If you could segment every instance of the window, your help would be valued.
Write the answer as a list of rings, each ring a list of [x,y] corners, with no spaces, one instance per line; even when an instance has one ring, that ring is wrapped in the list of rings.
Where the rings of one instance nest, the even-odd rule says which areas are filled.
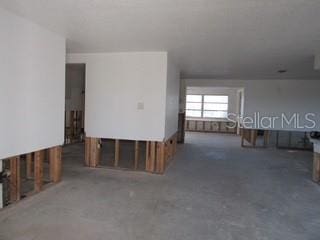
[[[187,95],[186,104],[186,116],[191,117],[202,117],[202,95]]]
[[[187,117],[210,118],[227,118],[228,114],[228,96],[218,95],[187,95],[186,104],[186,115]]]

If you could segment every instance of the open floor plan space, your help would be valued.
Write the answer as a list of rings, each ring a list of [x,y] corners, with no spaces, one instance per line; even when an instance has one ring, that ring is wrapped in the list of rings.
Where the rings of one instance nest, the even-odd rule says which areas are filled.
[[[0,0],[0,240],[320,240],[320,0],[78,0]]]
[[[61,183],[6,209],[0,215],[0,239],[69,240],[106,239],[118,240],[123,239],[186,239],[216,240],[235,239],[288,239],[292,240],[311,239],[319,239],[320,213],[319,203],[320,187],[309,179],[312,169],[312,152],[302,151],[266,149],[244,149],[240,147],[240,137],[234,135],[203,133],[187,133],[185,145],[179,145],[177,154],[164,175],[156,175],[140,172],[99,168],[92,169],[83,167],[84,147],[82,143],[65,146],[63,150],[64,179]]]

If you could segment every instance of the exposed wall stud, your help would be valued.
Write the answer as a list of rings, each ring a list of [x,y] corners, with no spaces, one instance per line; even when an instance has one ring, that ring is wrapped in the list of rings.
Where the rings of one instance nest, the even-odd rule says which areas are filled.
[[[149,170],[150,172],[154,172],[155,170],[155,165],[156,149],[156,142],[154,141],[151,142],[150,150],[150,154],[149,165],[150,163],[149,168],[150,166]]]
[[[39,150],[41,151],[36,151],[34,154],[34,189],[36,192],[40,192],[42,190],[43,182],[43,168],[44,154],[44,150]]]
[[[20,200],[20,190],[21,186],[20,169],[20,158],[21,157],[18,156],[10,158],[10,202],[12,202]]]
[[[55,183],[61,181],[62,167],[62,150],[61,146],[55,146],[57,147],[50,148],[49,150],[49,154],[50,172],[50,180]]]
[[[32,178],[33,166],[33,153],[28,153],[26,156],[26,177],[27,179],[31,179]]]
[[[119,139],[116,139],[115,142],[115,156],[114,163],[114,167],[118,167],[119,163],[120,155],[120,143]]]
[[[320,153],[318,153],[314,152],[313,165],[313,181],[316,182],[320,182]]]
[[[136,170],[138,169],[139,157],[139,141],[135,141],[135,154],[134,165],[134,169]]]
[[[148,140],[146,143],[146,155],[145,166],[145,170],[148,171],[149,171],[150,167],[149,159],[150,157],[150,143]]]

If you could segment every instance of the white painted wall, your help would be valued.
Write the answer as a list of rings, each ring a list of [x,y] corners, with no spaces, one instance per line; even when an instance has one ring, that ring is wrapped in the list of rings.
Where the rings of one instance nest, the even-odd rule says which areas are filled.
[[[179,103],[180,81],[180,73],[178,69],[170,58],[169,56],[168,58],[167,71],[167,75],[166,98],[166,108],[165,131],[165,138],[167,139],[169,138],[178,131],[178,125]]]
[[[34,151],[62,144],[64,139],[64,116],[65,82],[65,39],[23,18],[14,15],[4,10],[0,9],[0,40],[1,38],[0,51],[1,55],[0,62],[0,110],[1,114],[0,121],[0,159]]]
[[[289,114],[299,113],[301,116],[309,112],[317,114],[315,118],[317,125],[314,129],[295,129],[289,126],[282,127],[280,123],[276,125],[274,129],[279,130],[293,130],[297,131],[316,130],[320,131],[320,110],[319,106],[320,98],[319,91],[320,93],[320,80],[239,80],[212,80],[186,79],[185,81],[187,86],[198,86],[235,87],[244,88],[244,116],[253,116],[254,112],[260,112],[262,116],[281,116],[282,113]],[[308,122],[301,119],[300,125],[308,124]]]
[[[237,113],[238,110],[237,107],[238,102],[237,95],[238,88],[215,87],[214,87],[188,87],[187,90],[187,94],[198,94],[217,95],[224,95],[228,96],[228,113]]]
[[[67,58],[67,63],[86,63],[86,69],[85,124],[85,130],[88,137],[125,139],[136,140],[145,140],[162,141],[165,136],[166,102],[167,58],[167,52],[130,52],[126,53],[110,53],[88,54],[70,54]],[[143,105],[143,109],[138,109],[139,105]]]

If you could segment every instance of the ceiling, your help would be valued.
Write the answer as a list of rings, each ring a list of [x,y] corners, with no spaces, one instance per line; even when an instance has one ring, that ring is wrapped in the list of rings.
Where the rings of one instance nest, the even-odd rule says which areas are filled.
[[[71,53],[94,52],[139,51],[168,51],[182,71],[182,76],[186,78],[236,78],[240,79],[249,78],[255,79],[264,78],[320,78],[320,72],[313,71],[313,61],[315,52],[320,49],[320,0],[314,0],[27,0],[0,0],[0,6],[65,36],[67,40],[67,51]],[[278,74],[279,69],[287,69],[288,73]]]

